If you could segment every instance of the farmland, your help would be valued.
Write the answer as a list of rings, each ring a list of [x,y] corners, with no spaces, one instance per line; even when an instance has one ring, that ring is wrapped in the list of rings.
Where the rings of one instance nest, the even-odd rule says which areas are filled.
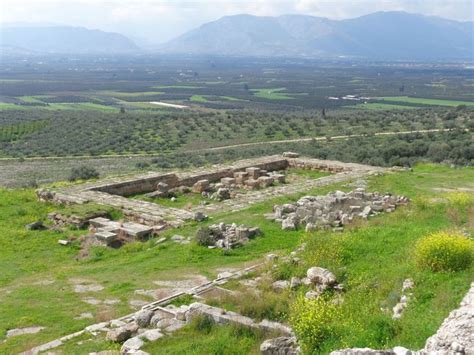
[[[67,176],[66,172],[56,172],[59,162],[67,162],[68,167],[85,159],[95,166],[101,159],[109,157],[119,166],[97,165],[103,174],[137,171],[136,165],[166,168],[195,166],[233,159],[240,152],[246,156],[256,156],[264,152],[279,152],[290,148],[315,157],[329,157],[375,164],[411,164],[421,160],[441,161],[443,157],[456,164],[472,164],[472,134],[462,130],[472,129],[473,115],[471,84],[467,69],[460,65],[439,68],[432,64],[406,66],[381,63],[354,65],[350,62],[332,63],[304,61],[289,63],[267,60],[242,59],[237,62],[222,58],[210,62],[203,59],[156,58],[138,57],[120,61],[104,58],[105,70],[88,57],[75,60],[66,58],[59,63],[47,58],[29,59],[27,67],[7,60],[0,70],[0,150],[1,166],[25,172],[16,182],[20,185]],[[393,137],[399,145],[408,144],[410,149],[396,152],[383,145],[389,138],[371,138],[375,133],[453,129],[452,135],[432,132],[433,137]],[[264,145],[268,142],[301,139],[328,139],[316,149],[307,142]],[[363,146],[354,138],[347,142],[330,140],[341,135],[364,135]],[[11,185],[10,170],[2,169],[0,183]],[[22,160],[30,158],[39,160],[30,166],[42,166],[34,172]],[[458,147],[445,157],[441,146]],[[227,146],[231,147],[218,154],[205,150]],[[262,143],[261,145],[239,149],[239,144]],[[332,145],[334,154],[325,150]],[[73,160],[50,159],[57,157]]]

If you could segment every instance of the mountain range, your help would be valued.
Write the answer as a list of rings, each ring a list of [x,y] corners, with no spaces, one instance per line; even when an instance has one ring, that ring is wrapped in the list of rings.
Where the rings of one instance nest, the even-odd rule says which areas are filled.
[[[357,18],[344,20],[335,20],[304,15],[286,15],[275,17],[244,15],[227,16],[205,24],[157,47],[158,53],[175,54],[237,56],[326,57],[332,58],[339,57],[382,59],[470,59],[474,58],[474,37],[473,22],[462,22],[402,12],[378,12]],[[68,26],[30,27],[1,28],[0,42],[4,52],[7,47],[10,51],[42,53],[135,53],[142,51],[133,41],[121,34]]]
[[[162,46],[162,51],[179,53],[200,54],[271,56],[330,56],[343,56],[388,59],[411,59],[472,58],[474,54],[473,22],[460,22],[434,17],[430,17],[402,12],[379,12],[352,19],[336,21],[325,18],[301,15],[285,15],[277,17],[262,17],[247,15],[228,16],[206,24],[179,37]]]
[[[141,50],[132,40],[121,34],[110,32],[106,32],[99,30],[92,30],[81,27],[63,26],[22,26],[20,27],[6,27],[1,29],[0,43],[2,50],[11,53],[51,53],[74,54],[125,53],[130,53]]]

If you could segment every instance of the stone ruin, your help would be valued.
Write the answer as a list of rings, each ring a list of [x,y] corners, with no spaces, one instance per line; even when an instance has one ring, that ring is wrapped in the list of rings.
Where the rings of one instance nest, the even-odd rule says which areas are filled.
[[[197,243],[211,248],[232,249],[246,244],[249,240],[263,234],[258,227],[249,227],[242,225],[220,223],[218,224],[214,224],[207,227],[200,228],[197,232],[196,237]]]
[[[238,161],[230,165],[217,165],[209,167],[195,169],[191,172],[163,173],[149,173],[126,177],[111,178],[71,186],[37,190],[37,196],[42,201],[50,201],[62,204],[82,204],[90,202],[113,207],[121,210],[126,218],[130,221],[150,226],[180,227],[188,220],[192,220],[195,210],[189,210],[163,206],[156,203],[135,199],[128,197],[139,194],[149,194],[153,197],[164,197],[177,192],[193,190],[204,192],[210,184],[215,189],[211,193],[214,198],[224,200],[230,197],[233,202],[233,189],[241,188],[248,191],[245,195],[235,199],[235,203],[218,206],[227,210],[232,210],[244,208],[251,202],[262,201],[277,194],[290,194],[303,191],[316,186],[358,178],[385,171],[383,168],[364,165],[306,158],[300,158],[295,154],[288,153],[284,156],[271,156]],[[335,175],[314,180],[293,184],[283,184],[285,176],[282,172],[289,168],[298,168],[330,172]],[[271,185],[278,181],[277,186],[256,191],[252,189]]]
[[[259,167],[248,167],[243,171],[236,171],[228,176],[220,178],[217,182],[210,179],[202,179],[197,181],[191,186],[182,185],[174,187],[164,182],[158,182],[156,191],[145,194],[146,197],[155,198],[159,197],[164,198],[171,198],[176,197],[178,193],[184,194],[190,192],[200,194],[204,197],[214,200],[221,201],[235,197],[236,190],[243,189],[248,189],[250,190],[272,186],[276,182],[282,184],[286,182],[286,175],[275,171],[269,172]]]
[[[382,195],[376,192],[372,193],[366,192],[363,188],[359,188],[354,191],[346,193],[341,191],[337,191],[323,196],[304,196],[295,203],[291,203],[274,206],[274,213],[266,217],[273,219],[281,224],[283,230],[295,230],[300,226],[305,226],[307,232],[318,229],[328,229],[333,228],[334,231],[342,231],[344,226],[350,224],[354,219],[359,218],[367,219],[370,216],[376,215],[382,212],[393,212],[400,205],[408,204],[409,198],[402,196],[394,196],[389,193]]]
[[[127,242],[136,241],[143,241],[148,239],[154,231],[152,227],[132,222],[125,222],[123,223],[110,220],[106,218],[99,217],[89,220],[90,225],[89,230],[92,234],[92,236],[96,241],[105,246],[112,247],[119,247]]]

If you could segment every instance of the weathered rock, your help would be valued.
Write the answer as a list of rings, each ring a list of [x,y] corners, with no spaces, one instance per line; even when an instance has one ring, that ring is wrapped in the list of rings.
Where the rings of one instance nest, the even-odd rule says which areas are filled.
[[[148,341],[152,342],[157,340],[164,336],[158,329],[149,329],[147,330],[141,334],[140,333],[140,338],[145,339]]]
[[[107,333],[107,339],[114,342],[118,342],[121,343],[125,341],[137,333],[139,327],[136,322],[132,322],[127,324],[120,326],[117,328],[110,329]]]
[[[289,158],[298,158],[300,155],[298,153],[292,152],[285,152],[281,155],[284,157]]]
[[[280,337],[272,339],[268,339],[263,342],[260,347],[260,350],[263,355],[296,355],[300,353],[300,350],[295,337]]]
[[[320,267],[313,267],[307,270],[307,277],[312,284],[325,286],[330,287],[336,284],[336,278],[334,274],[328,270]]]
[[[42,221],[37,221],[30,223],[26,225],[25,224],[25,229],[30,230],[42,230],[46,229]]]
[[[427,354],[435,353],[438,354],[474,354],[474,281],[468,292],[461,302],[460,307],[452,311],[435,334],[427,340],[424,350]]]
[[[192,188],[192,191],[196,193],[201,193],[205,191],[209,188],[210,184],[209,180],[205,179],[201,180],[200,180],[195,183]]]
[[[290,282],[286,280],[279,280],[274,282],[273,281],[272,287],[274,291],[279,292],[287,289],[290,288]]]
[[[297,224],[294,219],[288,218],[287,218],[282,221],[282,229],[285,230],[296,230],[297,226]]]
[[[39,326],[35,326],[31,327],[21,328],[7,330],[6,337],[8,338],[16,336],[18,336],[26,334],[35,334],[41,331],[46,328]]]
[[[144,342],[140,337],[136,336],[129,339],[124,342],[121,348],[121,354],[135,354],[135,351],[138,351],[144,344]]]
[[[281,333],[285,335],[293,335],[292,329],[288,326],[278,322],[270,321],[266,319],[265,319],[258,323],[258,327],[263,331],[266,332],[270,332],[274,333],[277,332]]]
[[[153,317],[154,313],[152,310],[142,310],[138,312],[134,316],[136,324],[137,323],[139,327],[148,327],[150,324],[151,318]]]
[[[193,218],[195,221],[200,222],[201,222],[207,219],[207,216],[202,212],[198,211],[194,213]]]
[[[220,201],[226,200],[231,198],[230,192],[231,191],[227,188],[221,187],[223,188],[219,188],[216,193],[216,199]]]
[[[202,316],[203,315],[209,317],[216,323],[221,325],[230,324],[241,325],[251,327],[256,327],[256,325],[252,319],[230,311],[226,311],[220,308],[208,306],[208,305],[200,303],[193,303],[189,306],[189,310],[186,314],[186,322],[189,323],[193,319],[198,316]]]
[[[290,289],[295,289],[299,287],[302,283],[301,279],[297,277],[292,277],[290,281]]]

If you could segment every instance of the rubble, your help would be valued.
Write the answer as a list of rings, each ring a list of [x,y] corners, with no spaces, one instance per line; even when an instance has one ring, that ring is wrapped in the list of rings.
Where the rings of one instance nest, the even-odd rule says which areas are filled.
[[[294,230],[301,226],[305,226],[306,231],[312,231],[318,229],[333,229],[333,231],[342,231],[344,226],[351,223],[354,219],[359,218],[367,219],[369,217],[384,212],[393,212],[397,206],[408,203],[409,199],[403,196],[394,196],[388,193],[383,195],[376,193],[369,193],[360,187],[355,190],[347,193],[340,191],[333,192],[323,196],[307,196],[303,197],[293,204],[275,205],[273,219],[281,224],[283,230]]]
[[[218,224],[214,224],[204,228],[199,229],[196,235],[196,237],[198,244],[206,246],[215,246],[224,249],[230,249],[244,245],[251,239],[262,234],[258,227],[253,227],[253,228],[242,225],[220,223]]]
[[[294,337],[276,337],[278,338],[268,339],[263,342],[260,347],[260,350],[263,355],[298,355],[301,351],[297,343],[297,339]]]

